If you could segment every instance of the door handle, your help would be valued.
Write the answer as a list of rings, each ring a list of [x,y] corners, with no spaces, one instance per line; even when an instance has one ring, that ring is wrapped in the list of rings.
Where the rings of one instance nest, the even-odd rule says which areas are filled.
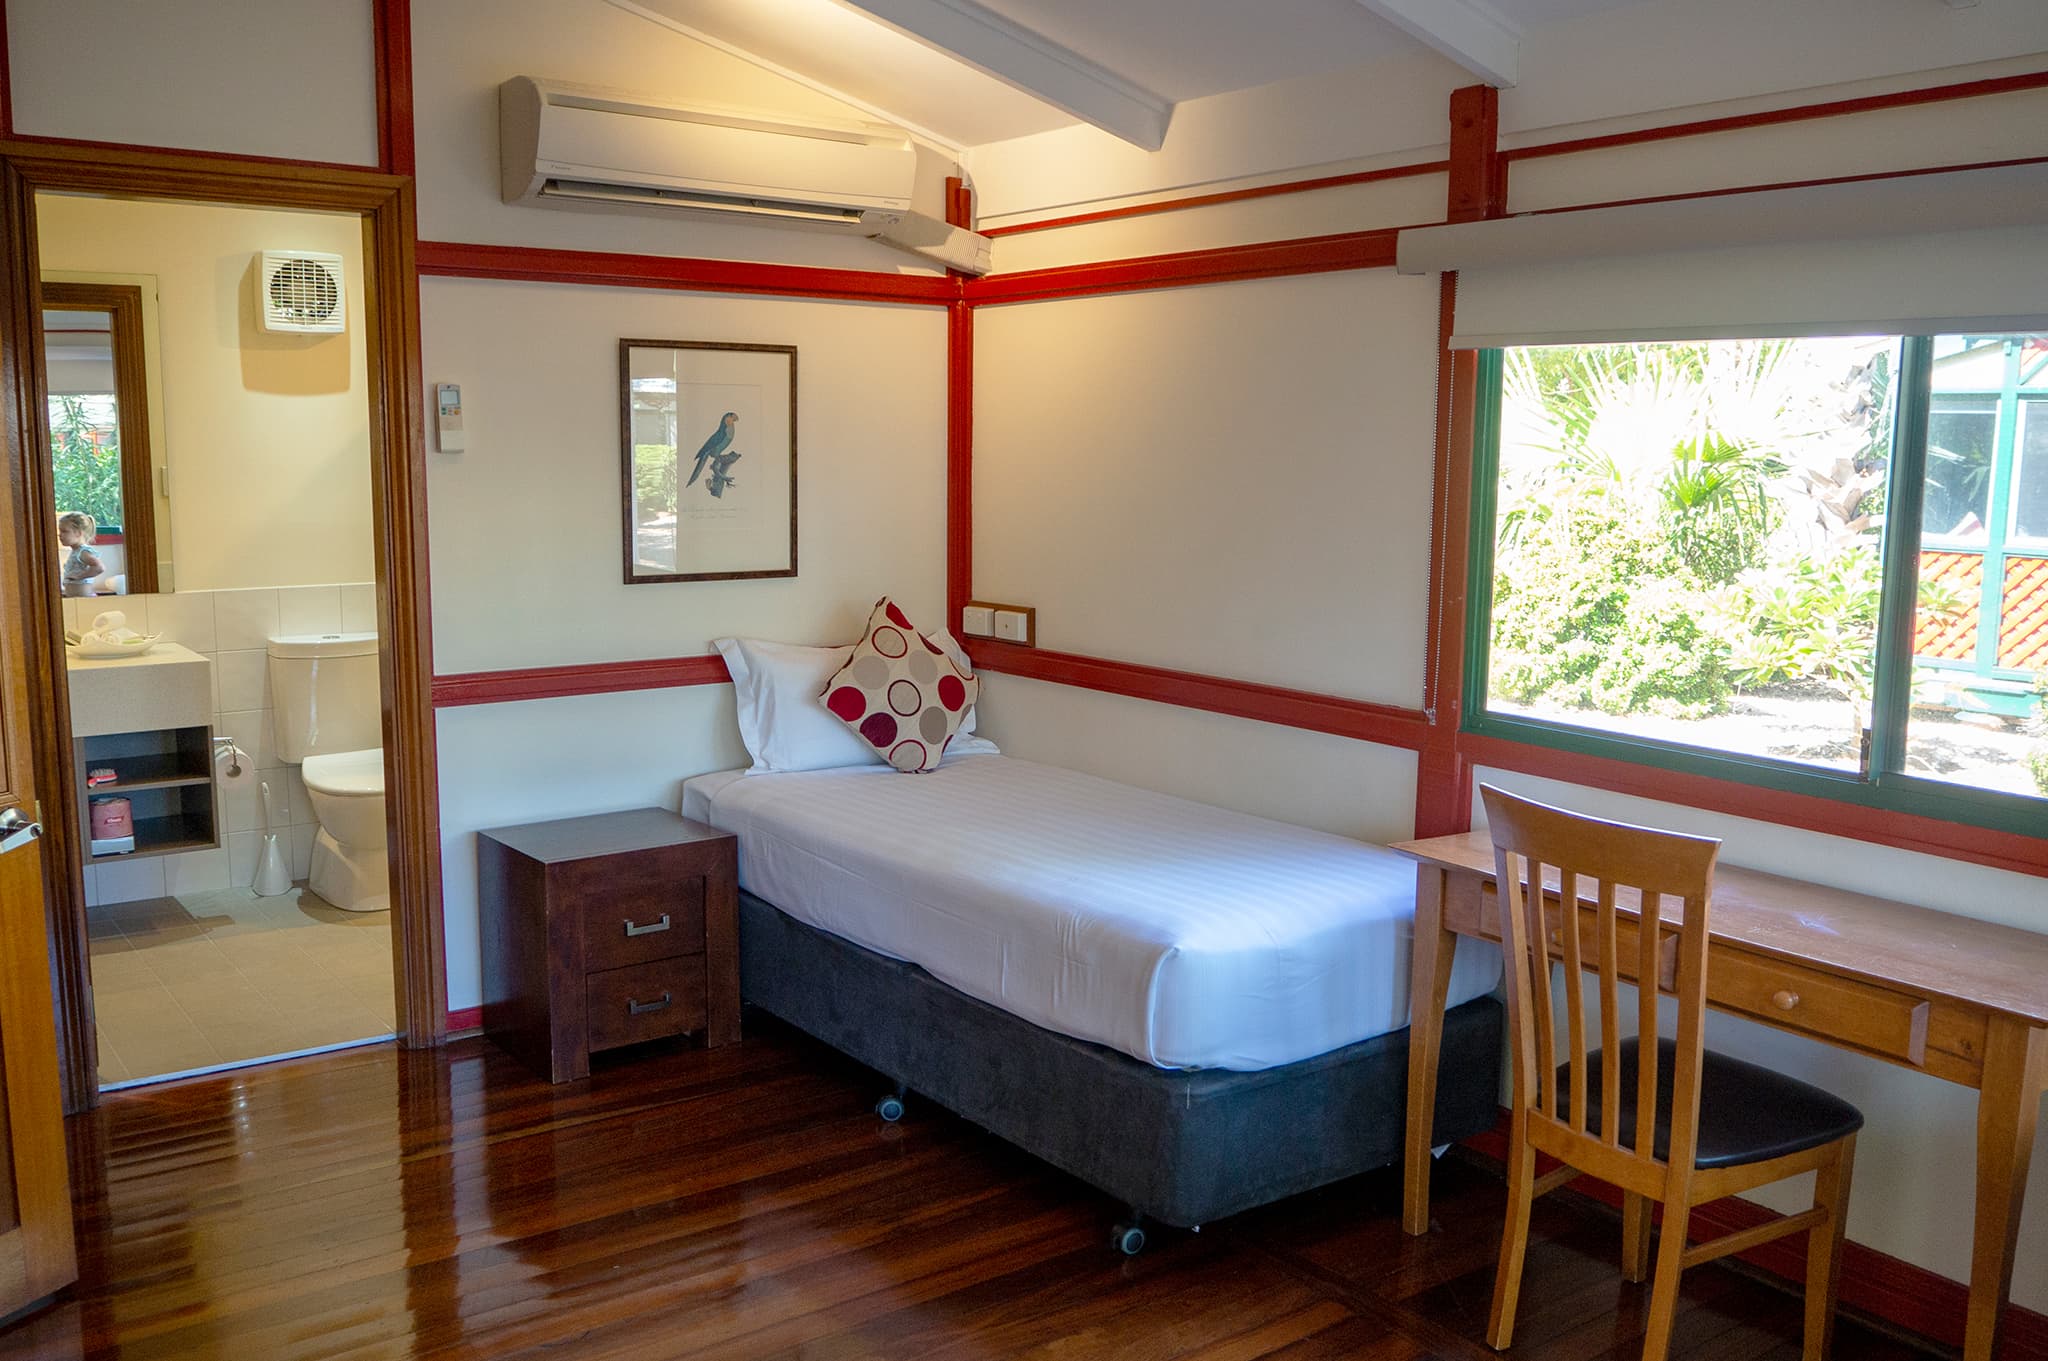
[[[42,831],[40,823],[29,819],[17,808],[0,809],[0,853],[40,838]]]

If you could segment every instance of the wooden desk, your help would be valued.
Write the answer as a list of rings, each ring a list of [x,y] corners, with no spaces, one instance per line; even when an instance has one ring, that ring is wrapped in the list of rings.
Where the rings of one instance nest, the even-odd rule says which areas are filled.
[[[1964,1359],[1992,1361],[2010,1285],[2014,1249],[2042,1094],[2048,1087],[2048,936],[1738,868],[1718,870],[1709,929],[1708,1005],[1978,1090],[1975,1215]],[[1485,831],[1396,844],[1395,849],[1419,861],[1412,977],[1413,1016],[1405,1162],[1404,1226],[1411,1235],[1428,1231],[1429,1139],[1443,1013],[1456,937],[1500,941],[1493,847]],[[1633,896],[1618,896],[1624,959],[1635,959],[1631,941],[1640,906]],[[1554,869],[1548,880],[1550,914],[1561,912]],[[1665,921],[1678,920],[1682,906],[1668,900],[1660,906]]]

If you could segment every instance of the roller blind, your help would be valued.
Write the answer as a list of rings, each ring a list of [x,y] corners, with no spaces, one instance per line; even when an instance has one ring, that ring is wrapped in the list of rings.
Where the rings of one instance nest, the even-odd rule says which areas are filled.
[[[1402,233],[1396,249],[1401,272],[1459,271],[1454,348],[1596,341],[1827,334],[2048,331],[2048,163],[1454,224]]]

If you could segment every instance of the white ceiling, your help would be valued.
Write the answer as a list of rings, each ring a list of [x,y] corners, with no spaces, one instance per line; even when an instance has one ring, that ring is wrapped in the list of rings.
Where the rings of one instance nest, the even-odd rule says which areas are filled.
[[[1337,70],[1423,50],[1420,44],[1355,0],[975,0],[985,9],[1172,103]],[[621,7],[654,15],[770,62],[954,147],[970,147],[1070,126],[1081,120],[836,0],[610,0]],[[1460,0],[1496,15],[1520,32],[1634,4],[1643,0]]]

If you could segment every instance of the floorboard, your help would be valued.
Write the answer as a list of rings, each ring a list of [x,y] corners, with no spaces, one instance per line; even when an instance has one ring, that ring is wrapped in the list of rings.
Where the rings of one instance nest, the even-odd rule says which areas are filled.
[[[750,1019],[746,1040],[715,1052],[666,1045],[601,1065],[589,1081],[550,1087],[480,1039],[421,1054],[378,1046],[115,1094],[71,1126],[83,1279],[48,1309],[0,1333],[0,1358],[521,1361],[971,1361],[1113,1357],[1121,1361],[1480,1361],[1504,1189],[1486,1170],[1448,1158],[1437,1168],[1437,1231],[1415,1240],[1399,1232],[1399,1178],[1377,1173],[1189,1234],[1161,1230],[1142,1257],[1121,1259],[1107,1245],[1119,1205],[972,1127],[916,1101],[902,1125],[884,1125],[870,1112],[878,1078],[771,1021]],[[1646,1294],[1619,1279],[1613,1217],[1566,1194],[1539,1202],[1515,1357],[1533,1361],[1630,1361],[1638,1352]],[[1686,1361],[1788,1361],[1799,1353],[1797,1300],[1743,1274],[1713,1265],[1688,1273],[1673,1355]],[[1919,1353],[1846,1320],[1838,1335],[1837,1361],[1906,1361]]]

